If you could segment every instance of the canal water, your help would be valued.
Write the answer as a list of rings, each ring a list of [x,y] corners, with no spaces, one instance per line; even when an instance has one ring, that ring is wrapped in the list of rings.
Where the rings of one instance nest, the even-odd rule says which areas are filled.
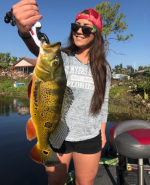
[[[29,103],[27,99],[16,98],[0,96],[0,185],[47,185],[47,177],[44,166],[36,163],[32,160],[29,156],[30,151],[35,144],[37,140],[28,141],[26,137],[26,133],[25,129],[27,121],[30,117],[29,112]],[[107,139],[110,128],[117,122],[113,121],[108,121],[106,129]],[[69,171],[73,170],[73,162],[71,161]]]

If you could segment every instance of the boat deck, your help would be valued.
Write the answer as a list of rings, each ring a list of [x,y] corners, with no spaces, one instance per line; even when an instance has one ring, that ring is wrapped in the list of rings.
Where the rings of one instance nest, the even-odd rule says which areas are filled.
[[[99,167],[97,175],[95,179],[94,185],[123,185],[122,181],[123,180],[119,178],[119,173],[118,166],[107,165],[105,164],[100,164]],[[138,176],[135,172],[134,177],[132,176],[129,178],[131,179],[130,183],[126,184],[124,184],[125,185],[134,185],[132,184],[136,185],[136,184],[138,185]],[[144,185],[150,185],[150,176],[145,170],[144,173]],[[67,184],[68,185],[75,185],[75,184],[74,180]]]
[[[97,175],[95,179],[94,185],[118,185],[120,184],[119,181],[117,170],[118,167],[117,166],[113,166],[104,164],[100,164],[99,167]]]
[[[105,165],[101,164],[100,163],[99,168],[97,175],[95,179],[94,185],[122,185],[122,182],[120,182],[118,171],[118,166],[114,166],[103,164]],[[150,176],[145,170],[144,173],[144,185],[150,185]],[[137,175],[134,177],[135,181],[138,181],[138,175]]]

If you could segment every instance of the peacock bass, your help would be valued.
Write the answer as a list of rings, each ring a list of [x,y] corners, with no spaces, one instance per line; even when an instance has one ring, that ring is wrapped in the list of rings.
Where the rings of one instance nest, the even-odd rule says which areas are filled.
[[[28,121],[26,128],[27,139],[31,140],[37,137],[37,144],[31,149],[30,156],[33,160],[46,166],[53,166],[59,164],[60,162],[56,155],[50,147],[50,143],[55,148],[60,148],[67,134],[67,126],[62,116],[62,112],[68,110],[62,110],[63,106],[63,102],[65,91],[67,95],[66,84],[66,78],[61,55],[60,49],[61,43],[58,42],[53,44],[46,44],[42,39],[41,43],[40,50],[36,65],[33,74],[32,79],[28,87],[28,95],[30,102],[30,111],[31,117]]]

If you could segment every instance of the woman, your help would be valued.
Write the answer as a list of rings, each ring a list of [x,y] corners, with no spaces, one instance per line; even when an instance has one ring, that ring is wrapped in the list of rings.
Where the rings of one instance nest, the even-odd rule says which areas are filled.
[[[98,170],[100,157],[101,157],[101,151],[106,142],[106,137],[105,132],[108,110],[108,100],[110,84],[110,68],[105,58],[104,47],[104,42],[101,35],[102,27],[102,21],[100,15],[92,9],[86,9],[86,10],[78,14],[74,23],[71,24],[71,32],[69,38],[69,46],[62,49],[62,56],[64,63],[65,70],[67,78],[67,85],[72,89],[74,96],[73,102],[66,116],[66,120],[68,127],[68,134],[61,148],[57,149],[53,148],[61,162],[60,165],[53,167],[45,167],[48,175],[48,181],[49,185],[62,185],[65,183],[71,158],[74,160],[75,178],[76,185],[93,185]],[[34,0],[23,0],[13,6],[13,13],[15,17],[19,32],[19,34],[31,52],[37,56],[39,51],[33,40],[28,33],[31,26],[42,18],[38,11],[38,6]]]

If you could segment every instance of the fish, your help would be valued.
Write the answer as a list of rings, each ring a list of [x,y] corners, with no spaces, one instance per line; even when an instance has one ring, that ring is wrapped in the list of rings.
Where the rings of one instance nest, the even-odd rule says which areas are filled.
[[[46,44],[45,40],[41,40],[41,43],[39,53],[33,73],[31,81],[28,86],[28,96],[30,103],[30,111],[31,117],[28,121],[26,127],[26,131],[27,139],[31,141],[32,140],[37,137],[37,143],[32,149],[30,153],[30,157],[36,162],[44,165],[45,166],[54,166],[60,164],[60,162],[58,158],[50,146],[50,144],[55,148],[60,148],[67,135],[67,125],[64,116],[68,109],[71,104],[73,98],[71,94],[71,90],[66,86],[67,82],[64,68],[60,50],[61,43],[59,42],[51,44]],[[67,99],[67,105],[66,107],[64,99]],[[68,101],[68,94],[71,95]],[[62,110],[63,106],[65,108]]]

